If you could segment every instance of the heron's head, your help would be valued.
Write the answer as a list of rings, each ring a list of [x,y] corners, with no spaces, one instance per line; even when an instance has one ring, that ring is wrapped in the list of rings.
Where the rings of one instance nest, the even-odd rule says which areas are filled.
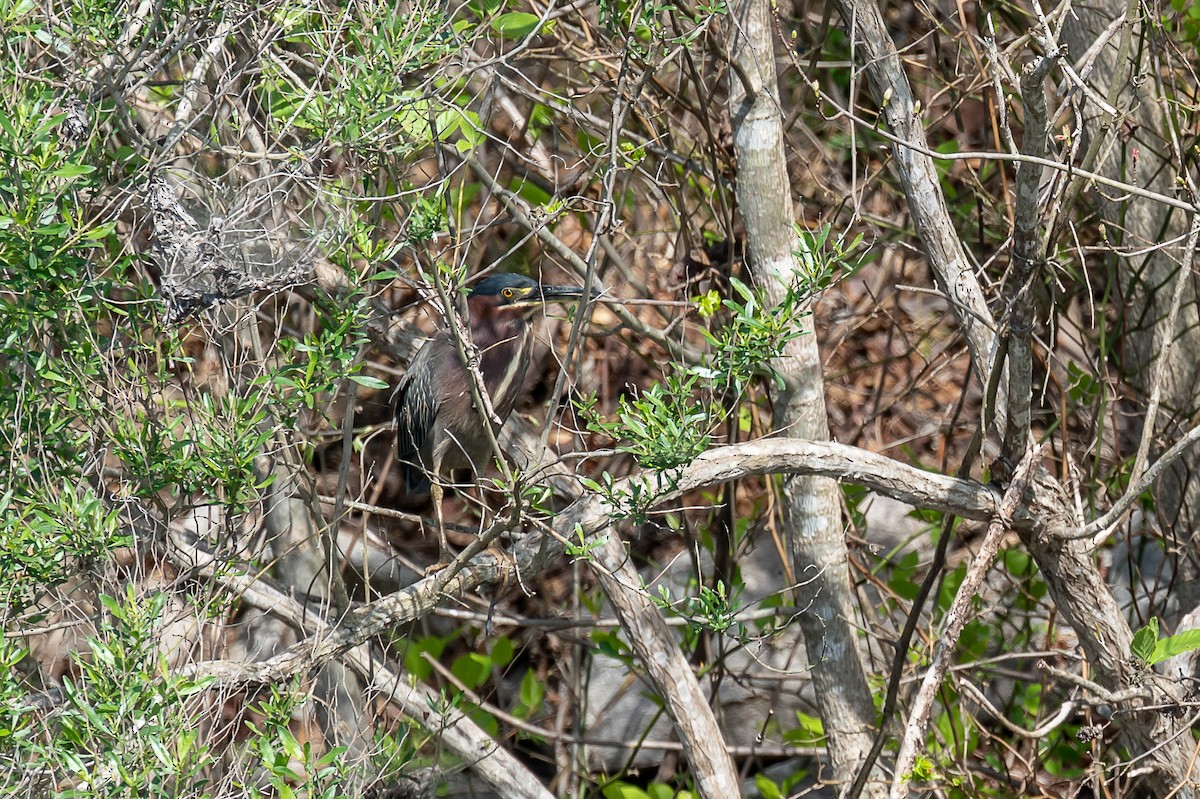
[[[485,304],[498,310],[510,309],[519,310],[527,310],[536,308],[550,302],[567,302],[581,298],[585,295],[581,287],[542,284],[532,278],[516,273],[499,273],[491,275],[475,285],[468,296],[468,304]]]

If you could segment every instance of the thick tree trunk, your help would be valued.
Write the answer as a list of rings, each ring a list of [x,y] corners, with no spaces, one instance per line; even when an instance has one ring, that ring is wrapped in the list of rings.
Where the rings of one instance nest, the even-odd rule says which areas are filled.
[[[798,582],[798,606],[808,608],[799,618],[828,744],[834,779],[845,784],[851,782],[872,744],[877,715],[860,656],[840,514],[838,484],[826,478],[797,476],[785,479],[783,508]],[[778,92],[770,8],[767,0],[741,0],[730,5],[729,52],[738,69],[731,77],[730,113],[738,166],[736,193],[747,236],[751,267],[757,283],[771,302],[780,303],[799,275],[795,252],[799,249],[783,138],[782,113]],[[773,364],[787,386],[774,397],[776,426],[788,436],[821,441],[829,438],[820,358],[810,315],[796,321],[805,330]]]

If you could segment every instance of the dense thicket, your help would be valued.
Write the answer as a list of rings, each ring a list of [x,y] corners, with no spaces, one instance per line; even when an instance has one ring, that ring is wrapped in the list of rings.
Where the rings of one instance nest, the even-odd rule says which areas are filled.
[[[525,2],[79,2],[65,5],[0,2],[5,67],[0,72],[0,581],[5,638],[0,639],[0,784],[13,796],[501,796],[505,797],[954,796],[1188,796],[1195,792],[1196,505],[1197,353],[1195,141],[1197,6],[996,4]],[[595,301],[537,316],[535,365],[489,469],[449,491],[441,516],[459,559],[437,570],[437,513],[402,490],[389,395],[423,338],[461,314],[459,299],[480,274],[500,270],[598,288]]]

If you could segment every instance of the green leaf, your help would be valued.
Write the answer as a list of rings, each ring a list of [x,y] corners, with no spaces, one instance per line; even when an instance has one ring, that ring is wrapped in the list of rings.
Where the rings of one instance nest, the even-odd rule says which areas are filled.
[[[1200,629],[1191,629],[1156,641],[1151,656],[1147,661],[1150,666],[1175,656],[1187,653],[1200,648]]]
[[[721,306],[721,298],[719,292],[714,289],[705,294],[696,298],[697,309],[701,317],[706,318],[711,318]]]
[[[116,226],[115,222],[109,222],[97,226],[85,232],[81,238],[90,241],[104,238],[114,232]]]
[[[1131,654],[1149,665],[1154,661],[1150,660],[1154,655],[1159,632],[1159,623],[1157,617],[1151,617],[1148,623],[1143,627],[1135,632],[1131,646]]]
[[[66,164],[54,170],[50,174],[56,177],[66,178],[70,178],[92,173],[96,170],[96,166],[80,164]]]
[[[799,723],[798,727],[784,732],[783,736],[785,741],[792,744],[801,746],[822,744],[824,739],[823,725],[820,719],[806,714],[800,711],[795,711]]]
[[[613,782],[603,788],[602,793],[604,799],[650,799],[647,793],[635,786],[622,782]]]
[[[427,651],[435,660],[440,658],[448,641],[436,636],[426,638],[415,641],[408,640],[405,651],[405,664],[406,670],[420,680],[428,679],[432,674],[432,667],[421,654]]]
[[[755,786],[764,799],[783,799],[783,795],[778,786],[771,780],[763,774],[759,774],[755,776]]]
[[[504,37],[517,39],[526,37],[538,28],[541,19],[538,15],[526,12],[510,12],[499,16],[491,22],[492,27]]]
[[[502,636],[493,643],[491,653],[491,657],[496,667],[502,668],[511,663],[515,653],[514,646],[511,639],[507,636]]]
[[[543,684],[538,678],[534,669],[528,669],[520,685],[519,694],[522,705],[531,710],[540,706],[544,697],[545,689]]]
[[[484,683],[488,679],[492,663],[491,659],[486,655],[472,652],[459,657],[454,660],[451,667],[451,673],[469,689],[474,690]]]
[[[383,390],[388,388],[389,384],[383,381],[373,377],[364,375],[351,375],[349,379],[362,386],[378,390]]]

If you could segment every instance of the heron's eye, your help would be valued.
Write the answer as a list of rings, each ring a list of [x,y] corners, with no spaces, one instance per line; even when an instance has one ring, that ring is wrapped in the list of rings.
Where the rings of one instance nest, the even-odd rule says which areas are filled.
[[[502,292],[503,297],[507,299],[512,299],[514,295],[514,291],[510,288],[505,288]]]

